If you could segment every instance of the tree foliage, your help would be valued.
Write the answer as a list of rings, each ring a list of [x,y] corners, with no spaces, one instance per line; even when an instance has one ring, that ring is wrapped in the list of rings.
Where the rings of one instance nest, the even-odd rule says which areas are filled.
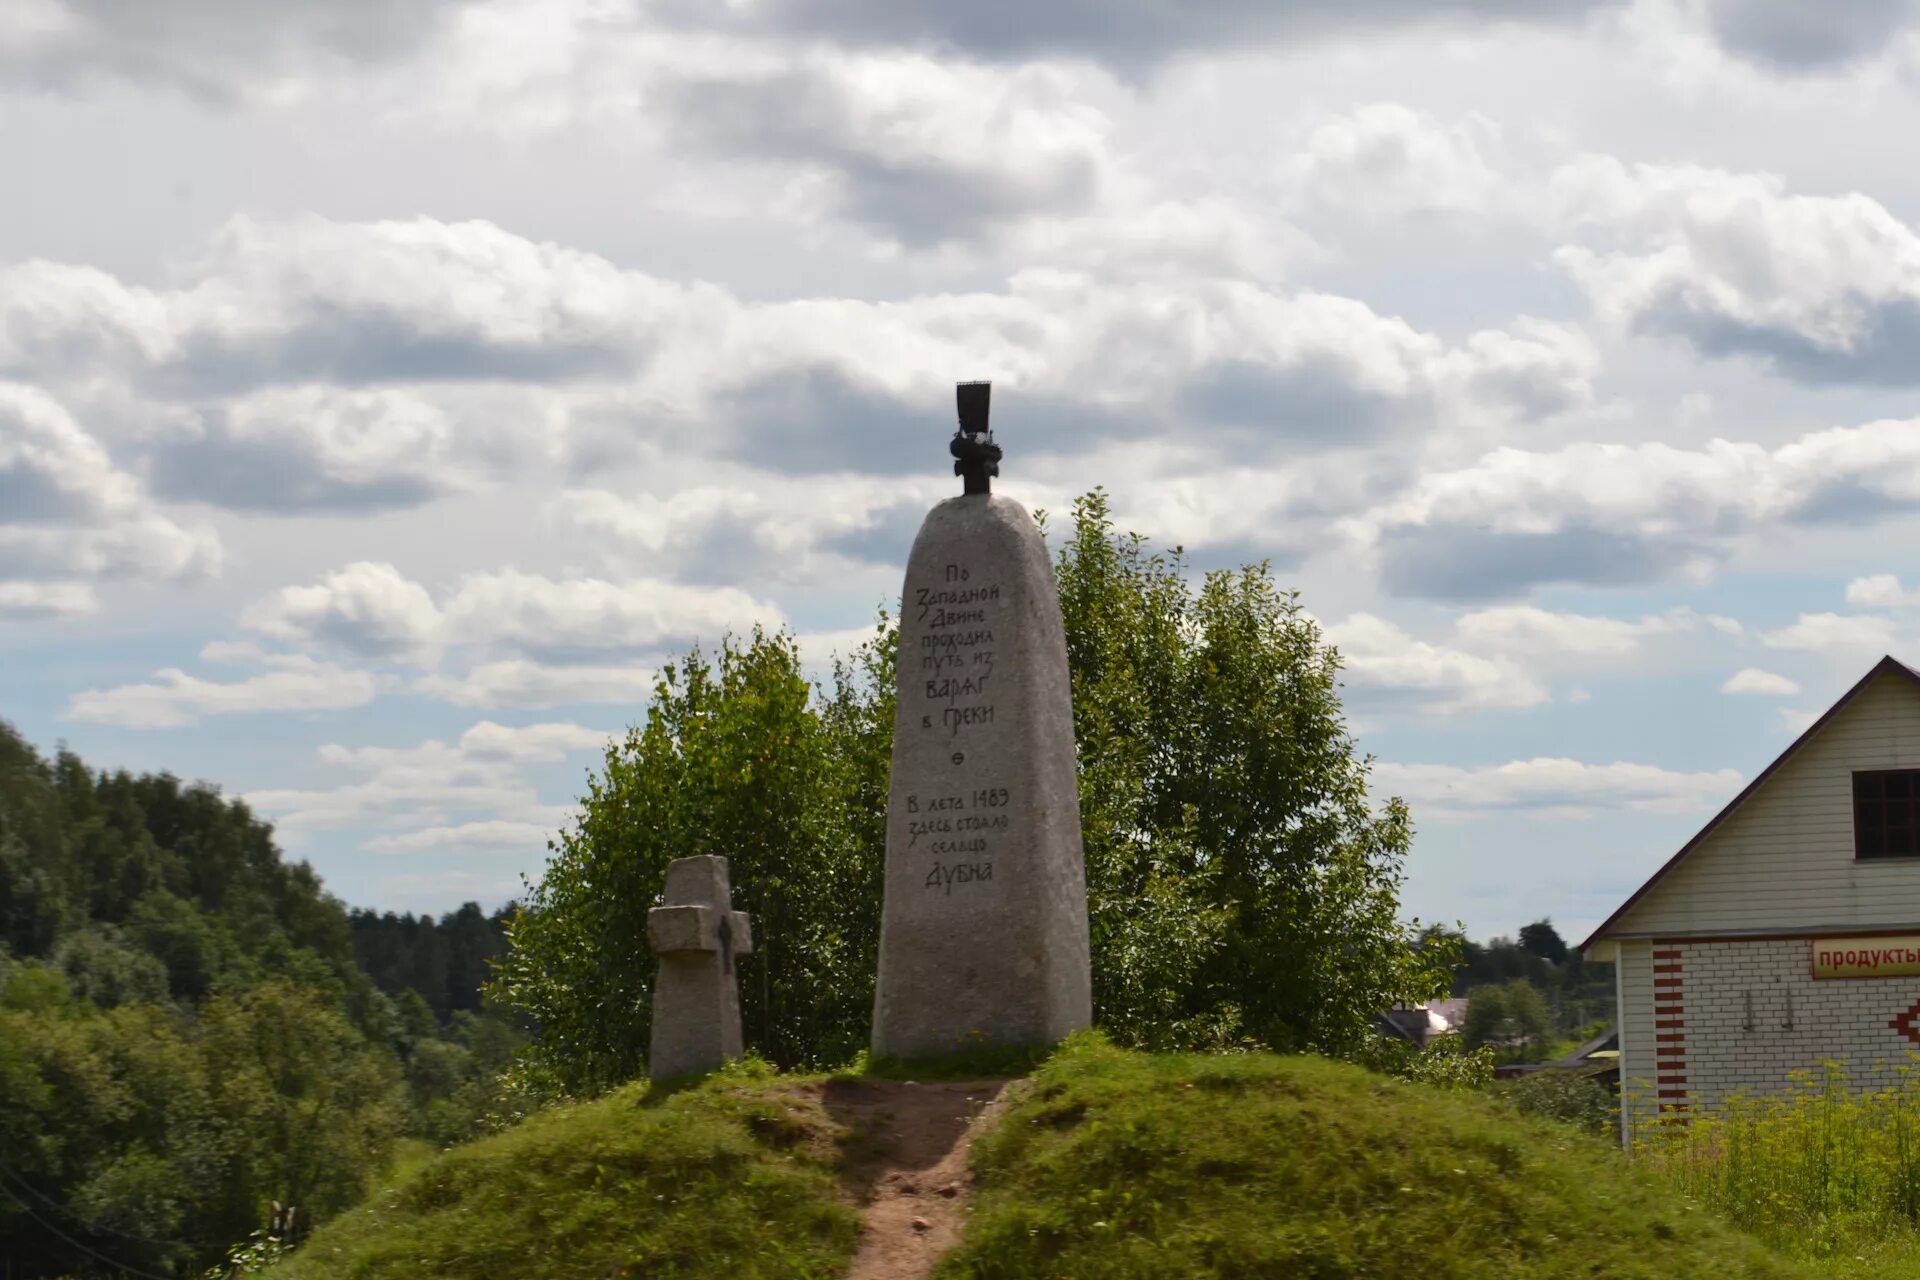
[[[1544,1043],[1552,1035],[1553,1019],[1541,991],[1525,978],[1516,978],[1506,983],[1476,987],[1468,994],[1468,1005],[1462,1035],[1469,1047],[1489,1045],[1523,1056]]]
[[[512,912],[511,903],[488,915],[477,903],[469,902],[435,920],[432,916],[354,909],[348,915],[355,961],[380,990],[396,998],[408,990],[419,994],[442,1022],[461,1010],[476,1014],[482,1007],[481,991],[490,977],[490,964],[505,953],[505,925]]]
[[[1578,950],[1567,945],[1549,920],[1542,919],[1523,926],[1515,937],[1496,936],[1483,944],[1446,930],[1430,930],[1428,937],[1454,948],[1459,956],[1451,987],[1453,996],[1464,996],[1476,989],[1524,979],[1540,992],[1548,1006],[1556,1033],[1575,1036],[1616,1017],[1613,965],[1587,962]]]
[[[593,1091],[637,1074],[645,1064],[654,960],[647,946],[646,912],[659,901],[666,865],[676,858],[713,852],[730,858],[735,906],[752,914],[756,949],[739,961],[743,1023],[750,1045],[779,1066],[844,1061],[865,1044],[873,991],[892,699],[891,628],[883,630],[836,668],[832,693],[816,701],[791,635],[762,632],[724,642],[712,660],[698,650],[663,669],[643,723],[609,749],[573,827],[559,834],[548,868],[510,924],[511,946],[492,992],[528,1013],[539,1027],[539,1062],[565,1089]]]
[[[435,993],[451,1012],[443,1021],[422,995],[400,988],[392,999],[356,963],[348,914],[306,865],[283,862],[269,826],[209,786],[185,785],[169,775],[96,774],[67,751],[48,761],[0,722],[0,1239],[11,1276],[170,1274],[221,1259],[281,1205],[295,1207],[302,1228],[358,1200],[400,1136],[457,1141],[501,1104],[499,1078],[520,1037],[496,1016],[471,1011],[477,976],[460,993],[450,976]],[[476,905],[444,918],[448,940],[499,935]]]
[[[1549,920],[1544,918],[1521,927],[1518,936],[1518,944],[1521,949],[1556,966],[1564,965],[1568,959],[1569,947]]]
[[[1364,1042],[1372,1015],[1398,1001],[1421,1001],[1443,991],[1452,956],[1443,948],[1416,948],[1417,930],[1398,918],[1398,891],[1412,830],[1406,806],[1392,798],[1375,811],[1367,794],[1369,764],[1345,728],[1338,692],[1339,658],[1293,594],[1278,587],[1267,563],[1205,574],[1196,591],[1179,552],[1154,553],[1139,536],[1116,534],[1104,492],[1081,497],[1057,565],[1072,673],[1095,954],[1096,1017],[1122,1039],[1151,1045],[1249,1040],[1270,1048],[1351,1052]]]
[[[1412,826],[1401,802],[1369,803],[1366,759],[1358,754],[1339,711],[1337,654],[1264,564],[1191,582],[1181,558],[1115,532],[1104,494],[1081,498],[1056,564],[1071,667],[1098,1021],[1126,1043],[1358,1050],[1376,1010],[1443,991],[1453,952],[1445,943],[1423,948],[1397,916],[1397,893]],[[644,722],[611,749],[539,884],[530,886],[493,994],[528,1013],[539,1029],[533,1066],[566,1090],[597,1090],[643,1069],[653,969],[644,926],[671,859],[710,852],[731,858],[736,906],[753,913],[757,951],[740,962],[746,1041],[778,1065],[843,1062],[865,1045],[871,1016],[892,728],[896,628],[884,613],[874,636],[836,667],[830,688],[810,689],[792,638],[759,631],[665,668]]]

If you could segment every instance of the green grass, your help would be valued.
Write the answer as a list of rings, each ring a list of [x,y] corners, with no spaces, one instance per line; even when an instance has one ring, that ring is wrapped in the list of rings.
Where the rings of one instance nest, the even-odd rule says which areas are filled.
[[[504,1277],[598,1280],[645,1277],[655,1280],[809,1280],[839,1275],[854,1247],[858,1217],[837,1196],[839,1131],[804,1084],[815,1077],[775,1077],[765,1069],[744,1064],[694,1087],[650,1099],[645,1085],[630,1086],[599,1100],[540,1113],[507,1133],[462,1146],[403,1171],[361,1206],[320,1228],[271,1274],[275,1280],[497,1280]]]
[[[1478,1280],[1803,1278],[1819,1274],[1777,1255],[1637,1172],[1601,1140],[1514,1114],[1489,1098],[1399,1082],[1344,1064],[1311,1057],[1146,1055],[1121,1051],[1091,1036],[1078,1038],[1037,1072],[1031,1089],[973,1154],[982,1185],[962,1244],[935,1272],[939,1280],[992,1280],[1277,1277],[1289,1280]]]
[[[1629,1163],[1606,1141],[1518,1113],[1495,1094],[1411,1084],[1322,1058],[1258,1054],[1148,1055],[1120,1050],[1088,1033],[1039,1065],[996,1130],[973,1148],[980,1187],[961,1246],[938,1267],[937,1280],[1360,1280],[1892,1280],[1920,1276],[1920,1240],[1887,1205],[1901,1186],[1920,1198],[1920,1124],[1892,1098],[1857,1100],[1828,1084],[1738,1125],[1700,1126],[1681,1144]],[[555,1280],[823,1280],[843,1274],[859,1227],[843,1180],[869,1138],[837,1122],[821,1102],[822,1076],[783,1076],[747,1063],[697,1085],[656,1093],[636,1084],[600,1100],[540,1113],[511,1131],[434,1156],[410,1150],[399,1171],[362,1206],[321,1228],[271,1274],[277,1280],[551,1277]],[[977,1071],[982,1061],[860,1067],[870,1075],[931,1079]],[[1729,1217],[1767,1236],[1782,1253],[1729,1224]]]
[[[1637,1148],[1639,1162],[1665,1179],[1676,1192],[1700,1202],[1789,1255],[1817,1262],[1823,1274],[1847,1280],[1920,1276],[1920,1073],[1912,1062],[1874,1068],[1856,1081],[1842,1062],[1830,1062],[1822,1073],[1794,1073],[1789,1090],[1771,1098],[1733,1097],[1712,1112],[1694,1117],[1688,1126],[1663,1128]]]

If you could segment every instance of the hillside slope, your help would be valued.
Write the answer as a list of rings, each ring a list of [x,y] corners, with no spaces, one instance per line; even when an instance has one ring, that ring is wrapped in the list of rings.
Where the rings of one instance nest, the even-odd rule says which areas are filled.
[[[1313,1057],[1145,1055],[1118,1050],[1089,1034],[1048,1060],[973,1154],[978,1187],[960,1243],[934,1273],[943,1279],[1264,1277],[1392,1280],[1799,1279],[1813,1275],[1643,1181],[1605,1144],[1509,1114],[1479,1095],[1440,1092]],[[650,1100],[643,1085],[535,1118],[513,1131],[441,1155],[318,1232],[274,1275],[277,1280],[530,1276],[570,1279],[842,1276],[857,1239],[866,1138],[834,1099],[845,1083],[739,1067],[692,1089]]]

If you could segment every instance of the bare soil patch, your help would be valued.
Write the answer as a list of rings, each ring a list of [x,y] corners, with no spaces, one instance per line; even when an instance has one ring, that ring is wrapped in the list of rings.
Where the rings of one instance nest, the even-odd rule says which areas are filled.
[[[843,1151],[842,1190],[864,1210],[862,1236],[846,1280],[924,1280],[937,1260],[958,1241],[972,1184],[967,1159],[973,1139],[1000,1116],[1009,1101],[1006,1080],[917,1083],[875,1079],[833,1080],[822,1089],[821,1101],[828,1114],[849,1133]]]

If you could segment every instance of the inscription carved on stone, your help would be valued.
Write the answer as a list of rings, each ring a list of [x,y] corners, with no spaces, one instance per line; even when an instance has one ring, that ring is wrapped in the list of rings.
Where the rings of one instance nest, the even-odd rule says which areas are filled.
[[[912,1058],[945,1054],[970,1044],[1048,1044],[1091,1022],[1088,932],[1067,659],[1053,572],[1038,528],[1022,505],[1002,496],[975,494],[946,500],[930,511],[911,552],[903,596],[894,748],[888,819],[886,886],[873,1039],[875,1054]]]
[[[662,905],[648,912],[649,943],[660,959],[654,986],[648,1076],[656,1082],[716,1069],[743,1052],[735,957],[753,949],[748,915],[731,909],[728,861],[724,856],[706,855],[674,860],[667,868]]]

